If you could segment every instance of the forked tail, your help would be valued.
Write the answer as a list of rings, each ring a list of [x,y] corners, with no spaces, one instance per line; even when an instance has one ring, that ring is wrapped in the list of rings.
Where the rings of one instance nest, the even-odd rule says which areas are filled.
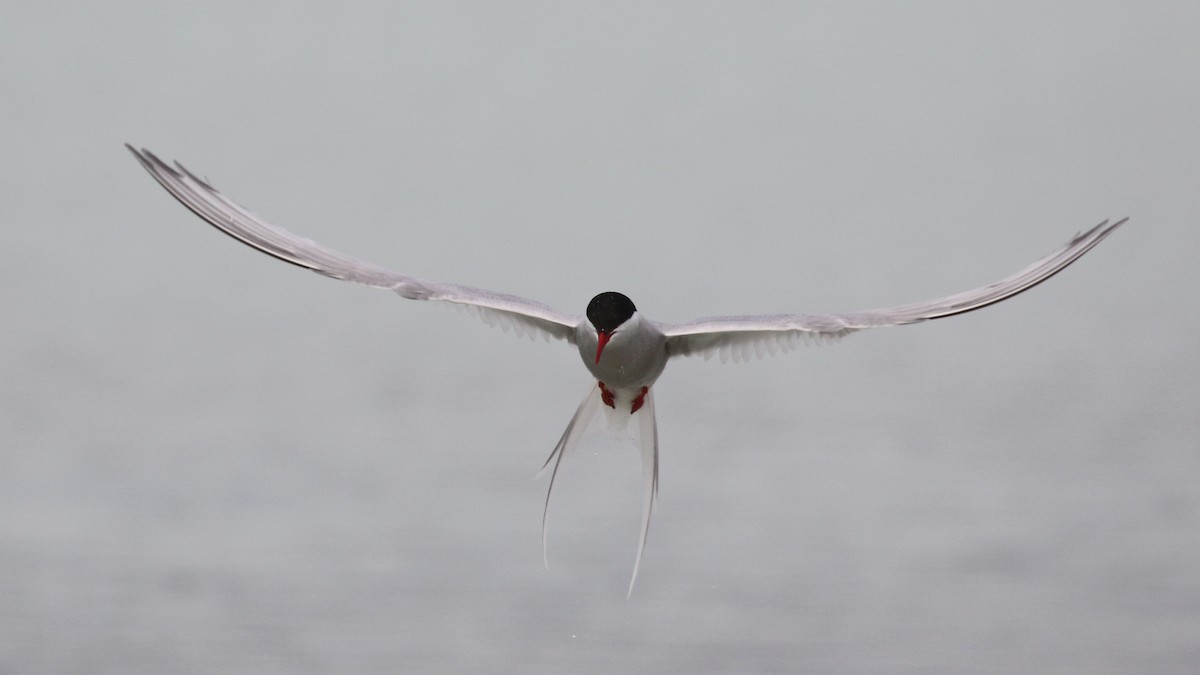
[[[599,409],[601,402],[600,389],[590,385],[588,391],[538,475],[543,475],[553,462],[550,481],[545,501],[542,525],[543,563],[549,568],[547,550],[547,531],[548,509],[558,471],[564,456],[576,446],[589,425],[591,419]]]
[[[644,503],[642,524],[635,562],[627,595],[630,598],[637,577],[644,548],[647,540],[649,523],[656,499],[658,479],[658,441],[655,409],[652,392],[647,392],[641,409],[632,414],[636,421],[635,434],[642,458]],[[539,473],[539,477],[550,468],[551,476],[544,507],[542,527],[543,559],[548,568],[547,541],[547,526],[549,505],[560,466],[566,454],[573,451],[586,431],[592,418],[600,411],[605,410],[601,405],[601,390],[595,386],[589,386],[589,390]]]
[[[631,597],[638,573],[643,552],[647,539],[650,520],[657,495],[658,481],[658,440],[655,408],[652,392],[646,392],[643,407],[635,415],[638,419],[637,433],[643,467],[643,484],[644,500],[643,517],[639,542],[627,597]]]

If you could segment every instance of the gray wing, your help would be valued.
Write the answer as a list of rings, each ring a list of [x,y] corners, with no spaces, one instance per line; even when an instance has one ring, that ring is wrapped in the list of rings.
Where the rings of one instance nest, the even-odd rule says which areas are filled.
[[[909,324],[961,314],[988,306],[1019,294],[1054,276],[1090,250],[1128,219],[1122,219],[1110,225],[1107,221],[1077,235],[1061,248],[1012,275],[992,284],[939,299],[887,308],[844,314],[820,315],[783,315],[709,317],[684,324],[660,326],[667,336],[667,349],[670,356],[700,355],[708,358],[718,353],[723,361],[731,357],[736,362],[752,357],[789,351],[805,340],[835,340],[862,329]]]
[[[142,166],[178,201],[217,229],[241,242],[276,258],[330,277],[393,291],[405,298],[416,300],[441,300],[475,309],[486,323],[513,330],[520,336],[526,333],[575,342],[575,326],[582,320],[578,317],[560,313],[542,304],[516,296],[459,285],[424,281],[388,270],[344,255],[264,221],[227,198],[209,184],[188,171],[177,162],[173,168],[145,149],[139,150],[125,144]]]

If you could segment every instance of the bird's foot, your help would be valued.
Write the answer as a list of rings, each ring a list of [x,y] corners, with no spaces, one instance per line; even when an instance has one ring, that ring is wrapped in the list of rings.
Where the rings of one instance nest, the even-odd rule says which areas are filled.
[[[643,405],[645,401],[645,397],[648,392],[648,387],[644,386],[640,388],[640,392],[634,399],[631,406],[630,414],[636,413]]]
[[[613,392],[608,389],[603,382],[598,382],[598,385],[601,391],[602,402],[615,410],[615,405]]]

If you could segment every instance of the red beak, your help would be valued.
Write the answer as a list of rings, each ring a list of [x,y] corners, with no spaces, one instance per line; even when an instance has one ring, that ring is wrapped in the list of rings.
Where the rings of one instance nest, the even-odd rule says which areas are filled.
[[[603,350],[606,345],[614,333],[602,331],[598,331],[597,336],[598,342],[596,356],[596,364],[598,364]]]

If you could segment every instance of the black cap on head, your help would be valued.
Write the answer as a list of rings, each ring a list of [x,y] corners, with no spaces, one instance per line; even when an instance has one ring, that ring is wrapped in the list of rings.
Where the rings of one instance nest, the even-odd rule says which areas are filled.
[[[597,331],[610,333],[630,318],[637,309],[627,296],[617,292],[604,292],[594,297],[589,303],[586,314],[589,320]]]

